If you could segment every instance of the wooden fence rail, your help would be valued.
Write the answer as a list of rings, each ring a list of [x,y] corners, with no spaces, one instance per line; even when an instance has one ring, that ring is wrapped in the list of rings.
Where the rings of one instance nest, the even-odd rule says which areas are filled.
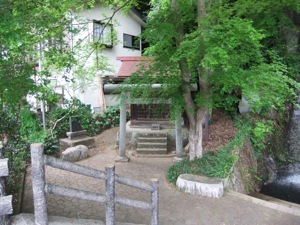
[[[152,184],[150,185],[115,174],[115,165],[110,165],[106,166],[105,171],[101,171],[73,163],[68,162],[49,156],[44,156],[42,144],[31,144],[31,151],[32,173],[32,180],[34,204],[35,223],[41,225],[48,225],[47,211],[46,198],[46,194],[54,194],[69,197],[93,201],[106,204],[106,225],[115,225],[115,204],[119,204],[146,210],[151,210],[151,225],[158,225],[158,198],[159,184],[158,179],[151,179]],[[106,193],[104,194],[97,193],[56,185],[46,183],[45,178],[45,165],[64,170],[99,179],[105,180],[105,185]],[[119,197],[115,195],[115,183],[117,182],[132,187],[147,191],[151,193],[151,203]]]

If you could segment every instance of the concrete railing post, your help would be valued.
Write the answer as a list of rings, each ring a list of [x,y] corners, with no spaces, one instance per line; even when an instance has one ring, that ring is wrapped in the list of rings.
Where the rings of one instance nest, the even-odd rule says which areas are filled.
[[[35,224],[38,225],[48,225],[47,210],[46,202],[45,183],[45,168],[43,150],[43,146],[40,142],[35,144],[31,144],[31,151],[32,173],[32,184],[33,192],[34,208]]]
[[[107,175],[106,180],[106,196],[108,201],[106,203],[106,225],[115,225],[115,166],[113,165],[108,165],[110,166],[106,166],[106,171]]]
[[[12,202],[12,196],[6,196],[5,183],[5,177],[9,176],[8,163],[8,159],[1,159],[2,155],[1,154],[1,148],[0,150],[0,224],[3,225],[9,225],[10,223],[9,219],[7,215],[13,213]]]
[[[180,113],[177,113],[176,118],[176,125],[175,123],[176,127],[176,157],[178,158],[182,158],[183,156],[183,143],[182,138],[183,140],[182,133],[182,118]]]
[[[154,190],[151,194],[151,202],[152,206],[151,215],[151,225],[157,225],[159,224],[158,220],[159,206],[159,183],[158,179],[154,178],[151,179],[152,183],[152,188],[153,186]]]

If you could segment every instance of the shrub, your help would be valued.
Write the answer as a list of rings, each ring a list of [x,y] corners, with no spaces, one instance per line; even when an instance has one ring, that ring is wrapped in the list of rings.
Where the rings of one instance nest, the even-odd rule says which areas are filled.
[[[260,157],[260,156],[265,148],[266,149],[267,140],[269,136],[273,131],[273,127],[274,123],[270,120],[260,120],[262,121],[257,121],[252,129],[251,136],[251,140],[253,145],[255,149],[255,155],[256,157]]]
[[[24,106],[21,111],[20,114],[20,129],[19,133],[21,138],[24,140],[31,142],[29,143],[37,142],[41,142],[43,138],[44,134],[43,130],[42,129],[42,125],[40,121],[38,121],[38,120],[31,111],[30,112],[29,106]]]
[[[66,132],[70,131],[69,118],[72,116],[79,116],[80,118],[80,123],[83,129],[87,130],[87,133],[92,136],[97,134],[101,132],[94,118],[91,110],[89,106],[82,103],[77,99],[73,99],[72,101],[66,103],[67,107],[65,108],[60,108],[58,107],[49,112],[47,120],[48,120],[48,126],[49,126],[52,133],[55,132],[58,138],[62,138],[66,137]]]
[[[16,136],[14,137],[10,137],[7,144],[4,148],[4,157],[9,159],[9,175],[7,179],[7,188],[9,193],[12,194],[17,193],[17,192],[21,187],[20,180],[24,171],[25,171],[27,165],[27,161],[30,156],[30,150],[29,152],[30,147],[28,142],[22,140]]]
[[[48,130],[46,134],[46,135],[43,141],[44,150],[44,154],[51,155],[55,154],[59,149],[59,138],[58,138],[56,133],[54,132],[52,135]]]
[[[204,154],[202,158],[198,158],[194,160],[190,161],[186,159],[172,165],[167,171],[167,178],[171,183],[176,184],[177,179],[180,174],[188,173],[189,174],[197,174],[206,176],[211,177],[226,178],[230,174],[231,170],[235,163],[238,158],[238,152],[235,150],[242,145],[244,138],[248,136],[249,130],[249,126],[250,125],[246,124],[242,126],[235,137],[228,145],[216,152],[208,152]]]
[[[108,107],[107,109],[100,114],[99,114],[95,117],[96,123],[96,124],[100,126],[101,130],[103,130],[112,127],[119,126],[120,118],[120,109],[116,107]],[[130,118],[130,116],[128,112],[127,111],[126,117],[127,122]]]

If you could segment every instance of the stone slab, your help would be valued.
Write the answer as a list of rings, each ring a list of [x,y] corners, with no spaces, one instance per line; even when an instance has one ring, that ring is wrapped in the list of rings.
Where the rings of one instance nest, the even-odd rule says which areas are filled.
[[[224,189],[222,180],[217,178],[211,178],[197,175],[189,174],[181,174],[178,178],[176,184],[177,188],[187,193],[189,193],[195,195],[205,196],[206,197],[219,198],[223,196]]]
[[[95,140],[93,137],[84,137],[82,138],[75,139],[73,140],[69,140],[68,138],[60,139],[59,142],[61,150],[64,150],[70,147],[74,147],[80,145],[84,145],[88,147],[89,149],[92,148],[96,147]]]
[[[87,131],[85,130],[80,130],[82,131],[72,132],[67,132],[66,134],[70,140],[78,138],[85,137],[87,136]]]

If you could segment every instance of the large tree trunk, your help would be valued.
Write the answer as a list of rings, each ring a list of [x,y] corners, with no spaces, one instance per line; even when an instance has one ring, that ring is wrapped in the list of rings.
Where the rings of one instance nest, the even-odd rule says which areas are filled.
[[[290,19],[292,23],[291,25],[282,27],[282,32],[283,36],[286,41],[286,46],[288,55],[289,54],[297,54],[299,50],[300,32],[300,14],[293,10],[289,10],[286,12],[286,16]]]
[[[195,121],[194,119],[192,123],[190,123],[189,132],[189,158],[190,160],[194,160],[196,158],[200,158],[202,157],[203,149],[202,143],[203,137],[203,124],[204,116],[206,111],[205,108],[199,108],[197,111]]]
[[[200,107],[197,106],[192,98],[190,85],[191,81],[192,73],[188,68],[189,68],[186,60],[181,60],[178,62],[183,80],[183,85],[185,92],[184,96],[185,104],[185,111],[187,115],[189,123],[189,159],[193,160],[196,158],[201,158],[203,150],[202,142],[203,138],[203,129],[202,125],[204,120],[207,106],[206,104]],[[208,87],[205,79],[201,75],[202,70],[203,69],[199,68],[199,83],[200,91],[204,93],[204,97],[207,98],[207,93]],[[197,0],[197,5],[198,19],[205,17],[206,13],[205,2],[204,0]],[[176,41],[176,45],[179,46],[181,42],[184,38],[184,32],[182,28],[175,23],[174,26],[178,35]],[[172,6],[172,11],[176,12],[176,11],[179,6],[175,0],[171,0]],[[198,57],[201,58],[201,56]]]
[[[186,112],[189,123],[189,158],[190,160],[194,160],[196,158],[201,158],[202,156],[203,149],[202,145],[203,135],[203,130],[202,126],[204,118],[205,118],[206,108],[204,107],[198,107],[195,103],[193,99],[191,94],[190,83],[190,79],[191,75],[187,69],[187,67],[186,63],[181,61],[179,65],[184,82],[185,94],[184,93],[185,107],[185,112]]]

